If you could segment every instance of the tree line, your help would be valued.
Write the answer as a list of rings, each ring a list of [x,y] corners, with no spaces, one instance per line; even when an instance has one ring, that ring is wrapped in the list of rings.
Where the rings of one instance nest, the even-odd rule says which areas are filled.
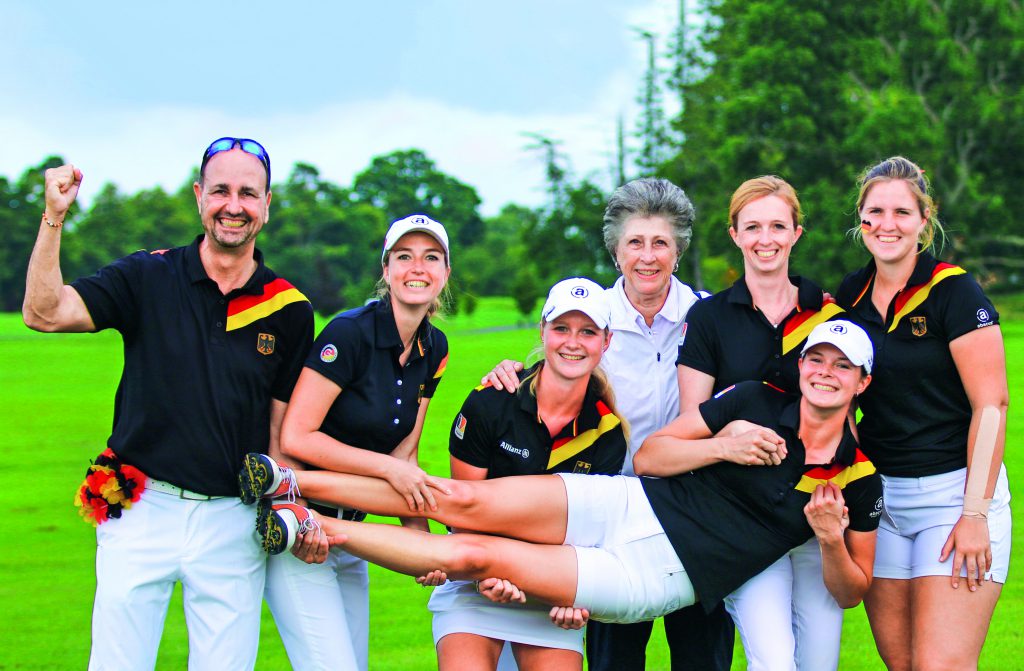
[[[903,154],[927,169],[948,236],[940,256],[965,266],[992,290],[1019,290],[1024,284],[1024,237],[1013,218],[1024,204],[1024,18],[1019,0],[885,0],[871,3],[825,3],[815,0],[704,0],[698,29],[688,22],[684,1],[671,39],[659,49],[653,31],[639,31],[649,48],[649,67],[638,87],[641,111],[629,149],[621,139],[612,184],[648,174],[666,177],[684,188],[697,207],[694,242],[678,272],[683,280],[715,292],[733,282],[743,266],[726,230],[729,195],[744,179],[771,172],[796,186],[806,213],[805,232],[794,253],[794,268],[833,290],[845,272],[863,263],[867,256],[846,234],[855,224],[856,175],[888,155]],[[594,176],[576,177],[556,138],[533,135],[546,166],[547,203],[537,209],[509,203],[494,217],[482,217],[475,188],[439,170],[424,152],[412,148],[377,157],[345,187],[323,179],[314,165],[296,163],[284,183],[275,183],[271,222],[259,242],[276,270],[300,287],[324,315],[364,302],[378,277],[380,244],[390,220],[418,211],[444,222],[452,238],[454,259],[452,311],[472,311],[479,296],[512,295],[523,314],[531,316],[539,297],[554,280],[576,273],[609,284],[616,275],[600,234],[607,191]],[[65,229],[61,264],[66,278],[88,274],[121,254],[188,243],[199,230],[192,188],[193,174],[172,194],[158,187],[129,194],[106,184],[87,210],[72,210]],[[51,156],[13,180],[0,176],[0,223],[6,234],[0,242],[0,310],[20,310],[26,265],[43,207],[42,172],[62,160]],[[680,112],[668,116],[664,100],[674,97]]]

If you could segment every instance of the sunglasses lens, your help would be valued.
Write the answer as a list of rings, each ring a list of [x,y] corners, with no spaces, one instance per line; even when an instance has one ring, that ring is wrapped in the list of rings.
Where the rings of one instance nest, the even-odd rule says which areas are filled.
[[[258,158],[263,165],[267,173],[267,180],[269,185],[270,175],[270,161],[269,156],[264,147],[254,140],[242,138],[228,137],[223,137],[210,144],[205,153],[201,165],[201,173],[205,170],[205,166],[212,156],[223,151],[230,151],[236,146],[240,148],[244,151]]]
[[[230,150],[234,145],[237,139],[229,137],[225,137],[217,140],[210,144],[206,151],[205,156],[207,159],[218,152]]]
[[[245,151],[258,157],[262,160],[268,158],[266,150],[257,142],[253,140],[241,140],[238,145]]]

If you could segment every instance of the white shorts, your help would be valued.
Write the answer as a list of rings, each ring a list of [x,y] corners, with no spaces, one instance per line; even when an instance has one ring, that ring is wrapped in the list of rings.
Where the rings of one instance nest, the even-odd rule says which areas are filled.
[[[567,490],[568,508],[566,544],[575,546],[578,565],[578,582],[575,606],[589,609],[591,619],[606,622],[628,623],[654,619],[695,602],[694,587],[651,507],[639,479],[635,477],[559,473]]]
[[[550,606],[534,602],[526,604],[511,603],[497,604],[478,593],[474,581],[450,581],[434,589],[427,606],[433,614],[433,634],[435,645],[446,635],[456,633],[469,633],[496,639],[542,647],[572,650],[583,655],[583,640],[584,630],[564,630],[553,624],[549,617]]]
[[[907,579],[925,576],[949,576],[952,572],[952,555],[944,562],[937,561],[941,550],[962,511],[966,469],[920,478],[883,477],[884,510],[879,527],[873,576],[878,578]],[[992,565],[986,578],[1005,584],[1011,549],[1011,528],[1010,497],[1005,467],[1001,467],[989,512],[988,521],[992,555]],[[966,577],[966,565],[960,574]]]

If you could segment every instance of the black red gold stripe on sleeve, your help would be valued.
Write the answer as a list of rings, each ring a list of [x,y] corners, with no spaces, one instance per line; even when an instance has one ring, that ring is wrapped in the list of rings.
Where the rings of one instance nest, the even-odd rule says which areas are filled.
[[[910,313],[922,304],[927,298],[932,288],[942,281],[953,276],[965,274],[965,270],[952,264],[939,262],[935,267],[930,280],[926,283],[905,289],[896,298],[894,317],[888,331],[893,332],[902,318]]]
[[[264,286],[263,294],[242,296],[230,301],[228,305],[226,330],[229,331],[244,327],[281,309],[289,304],[299,302],[308,302],[307,298],[290,283],[281,277]]]
[[[620,420],[603,402],[599,401],[595,405],[601,417],[596,428],[587,430],[572,438],[556,441],[552,448],[547,467],[548,470],[575,456],[589,447],[602,435],[620,425]]]
[[[814,327],[832,318],[843,311],[831,298],[828,302],[824,303],[821,309],[817,311],[806,309],[799,312],[787,321],[783,329],[782,353],[786,354],[804,342]]]
[[[876,470],[873,463],[857,448],[854,463],[848,466],[837,464],[812,468],[802,476],[794,489],[808,493],[813,493],[818,485],[824,485],[831,481],[842,489],[855,480],[874,474]]]
[[[446,370],[447,365],[449,356],[450,355],[446,354],[440,363],[433,377],[435,379],[441,378]]]

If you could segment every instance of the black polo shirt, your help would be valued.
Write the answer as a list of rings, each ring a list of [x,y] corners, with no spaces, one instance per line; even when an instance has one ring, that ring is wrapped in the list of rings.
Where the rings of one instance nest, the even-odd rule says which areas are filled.
[[[742,382],[700,405],[700,413],[714,434],[734,419],[744,419],[772,429],[787,442],[788,455],[778,467],[754,467],[725,462],[669,478],[642,478],[642,483],[655,513],[684,566],[705,609],[710,612],[720,600],[788,552],[814,536],[803,511],[816,485],[832,480],[842,488],[850,519],[849,530],[869,532],[877,528],[882,505],[880,477],[861,451],[847,425],[833,462],[825,465],[805,465],[805,450],[799,438],[799,396],[786,394],[766,383]]]
[[[552,439],[548,427],[539,419],[537,400],[528,388],[529,384],[521,385],[515,394],[496,390],[489,385],[477,387],[466,399],[452,426],[449,442],[450,454],[472,466],[488,469],[487,479],[507,476],[567,472],[615,475],[621,471],[626,452],[626,442],[619,418],[598,398],[591,379],[579,415]],[[519,374],[521,380],[534,370],[535,366]]]
[[[863,448],[884,475],[903,477],[921,477],[966,468],[967,440],[972,411],[949,347],[949,342],[976,329],[998,325],[998,313],[973,278],[960,267],[939,261],[922,251],[906,287],[896,294],[883,319],[871,301],[875,272],[874,261],[844,278],[836,298],[868,333],[875,347],[872,383],[858,399],[864,417],[858,425]]]
[[[746,380],[765,380],[787,391],[796,392],[800,390],[797,362],[800,358],[800,350],[812,329],[822,322],[837,318],[843,310],[833,301],[825,302],[820,288],[812,282],[798,276],[790,276],[790,281],[797,289],[797,305],[778,326],[774,327],[756,306],[743,276],[727,289],[695,303],[686,314],[686,321],[676,363],[710,375],[716,380],[712,393],[717,393],[728,386]]]
[[[414,428],[420,401],[433,396],[447,365],[448,347],[446,337],[425,318],[418,329],[412,350],[404,366],[399,363],[403,347],[390,303],[378,300],[364,306],[338,314],[319,334],[304,364],[341,387],[341,392],[330,408],[320,428],[326,434],[348,445],[385,454],[390,453]]]
[[[683,337],[678,350],[677,364],[692,368],[715,378],[713,394],[729,386],[745,380],[763,380],[790,392],[799,392],[797,363],[803,343],[814,326],[839,316],[843,312],[835,302],[823,300],[822,290],[812,282],[799,276],[790,276],[790,282],[798,288],[797,307],[775,328],[754,305],[744,277],[740,277],[733,286],[694,304],[687,314]]]
[[[224,296],[204,269],[198,252],[202,234],[189,246],[149,253],[141,251],[113,262],[92,276],[71,283],[83,299],[97,329],[116,328],[123,336],[125,365],[115,399],[113,429],[108,444],[124,461],[139,468],[147,475],[206,495],[238,496],[237,473],[245,452],[267,451],[269,439],[269,413],[271,397],[287,403],[313,335],[313,311],[306,297],[264,265],[261,252],[255,251],[257,270],[244,286]]]

